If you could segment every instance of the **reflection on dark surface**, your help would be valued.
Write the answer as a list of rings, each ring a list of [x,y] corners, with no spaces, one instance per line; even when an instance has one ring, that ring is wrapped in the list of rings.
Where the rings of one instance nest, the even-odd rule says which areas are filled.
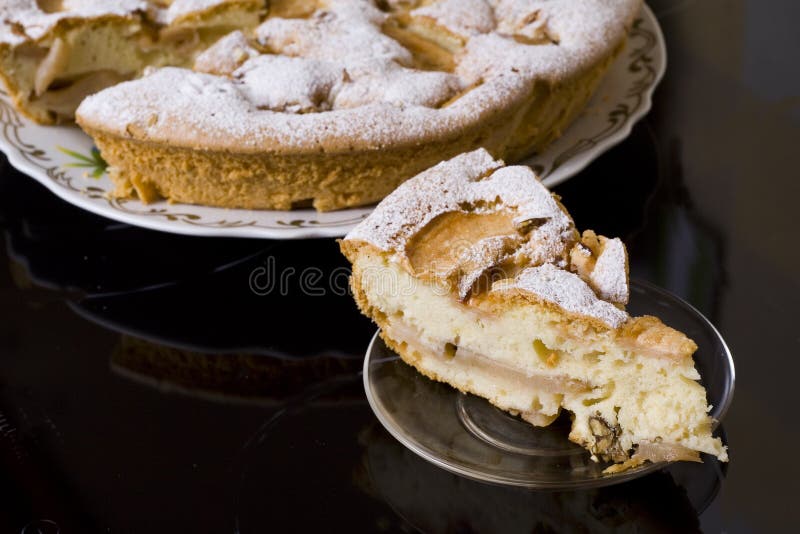
[[[366,404],[308,403],[285,410],[257,433],[258,444],[253,444],[243,453],[241,484],[237,490],[234,508],[239,532],[245,534],[270,528],[307,530],[324,529],[328,523],[359,531],[484,532],[699,532],[698,516],[715,494],[723,477],[718,461],[682,466],[683,473],[668,471],[655,473],[630,483],[588,491],[542,492],[483,484],[454,475],[423,460],[392,438],[373,418]],[[311,505],[304,497],[310,491],[323,498],[313,503],[314,513],[303,512]],[[265,502],[277,499],[292,504],[265,511]],[[264,480],[282,480],[279,495]],[[341,387],[359,387],[358,381]],[[341,484],[348,477],[353,486]]]
[[[205,353],[176,348],[123,334],[111,355],[111,368],[114,373],[142,384],[164,391],[176,391],[184,394],[222,402],[247,402],[268,405],[274,405],[301,393],[312,385],[338,377],[353,377],[361,368],[361,358],[330,357],[322,356],[303,358],[285,358],[243,353]]]
[[[372,326],[359,313],[346,291],[345,260],[338,252],[338,246],[333,240],[278,242],[267,251],[255,255],[226,269],[199,276],[188,276],[175,284],[149,291],[139,291],[109,296],[90,296],[82,299],[74,305],[77,312],[100,323],[138,335],[205,351],[241,351],[301,358],[322,355],[361,356],[364,350],[362,339],[369,336]],[[284,277],[284,291],[278,283],[267,295],[258,292],[267,285],[250,288],[253,272],[266,274],[260,280],[290,272],[298,274]],[[308,292],[299,274],[310,269],[319,274],[319,282]],[[328,280],[334,280],[340,289],[335,293],[327,287]],[[186,258],[187,271],[192,268],[191,258]],[[312,292],[322,288],[325,295],[319,296]]]
[[[374,417],[363,396],[360,380],[355,376],[349,383],[335,383],[332,387],[320,386],[320,396],[314,395],[286,407],[269,419],[251,436],[235,464],[234,479],[230,489],[231,519],[240,534],[275,531],[324,532],[333,528],[342,532],[413,532],[402,518],[397,516],[388,504],[363,492],[357,480],[356,469],[360,456],[358,436],[364,426],[372,423]],[[347,399],[350,395],[341,391],[348,391],[359,398],[360,402],[322,402],[325,397],[336,396]]]
[[[502,532],[506,533],[557,532],[699,532],[698,514],[721,483],[718,462],[710,460],[700,465],[694,465],[688,483],[702,494],[696,502],[689,498],[695,492],[677,484],[670,471],[658,472],[625,484],[592,490],[550,492],[493,486],[465,479],[433,466],[408,450],[376,424],[365,429],[359,438],[365,449],[362,466],[365,471],[366,490],[389,503],[395,511],[422,532]]]
[[[208,240],[141,229],[90,214],[65,203],[22,174],[5,165],[3,174],[11,179],[0,180],[0,216],[6,235],[6,247],[16,269],[24,269],[32,280],[42,286],[88,294],[107,295],[166,286],[194,277],[200,278],[225,269],[273,246],[271,242],[241,239]]]
[[[262,240],[205,239],[165,234],[113,223],[68,206],[22,175],[14,184],[18,189],[0,197],[6,200],[35,192],[45,203],[56,202],[60,209],[40,208],[35,201],[29,211],[12,202],[6,233],[12,271],[18,284],[67,290],[75,311],[93,321],[128,333],[205,351],[244,351],[291,357],[330,355],[362,356],[364,349],[362,340],[372,334],[371,324],[358,313],[346,291],[346,263],[333,240],[266,242]],[[67,212],[76,212],[78,223],[68,231],[63,224]],[[302,279],[303,273],[319,274],[313,285]],[[349,335],[339,336],[344,324]],[[325,297],[314,294],[323,289]],[[274,278],[274,287],[266,284]]]

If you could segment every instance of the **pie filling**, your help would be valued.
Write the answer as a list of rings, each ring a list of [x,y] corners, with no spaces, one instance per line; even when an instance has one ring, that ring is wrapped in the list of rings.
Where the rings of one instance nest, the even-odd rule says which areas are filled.
[[[221,37],[238,28],[254,27],[259,22],[259,14],[247,8],[227,8],[221,12],[193,20],[165,26],[142,17],[92,22],[68,27],[36,42],[26,42],[3,56],[2,72],[14,74],[17,97],[28,103],[27,107],[35,112],[38,120],[53,122],[72,120],[76,108],[86,96],[140,75],[146,67],[179,66],[190,67],[195,57]]]
[[[199,12],[168,24],[145,15],[136,15],[118,20],[92,21],[54,32],[46,38],[20,45],[4,58],[3,72],[13,73],[18,86],[17,95],[27,103],[27,107],[42,115],[39,120],[59,122],[73,119],[76,108],[85,97],[121,82],[140,76],[147,67],[173,66],[191,68],[196,56],[233,31],[254,28],[260,21],[262,13],[254,10],[252,5],[226,6],[210,14]],[[414,23],[410,5],[401,7],[387,19],[382,31],[408,48],[415,69],[450,72],[454,71],[454,53],[462,48],[463,40],[452,36],[442,28],[430,28]],[[269,17],[308,18],[325,2],[307,1],[303,2],[270,2]],[[62,10],[60,5],[45,12],[57,12]]]
[[[711,425],[704,389],[696,382],[699,377],[690,358],[678,361],[633,351],[630,346],[615,339],[614,330],[589,334],[582,338],[569,337],[556,320],[556,312],[534,303],[510,307],[501,313],[463,303],[437,286],[411,276],[393,261],[371,255],[358,261],[356,281],[371,306],[384,335],[405,360],[429,377],[449,383],[459,389],[485,398],[495,405],[538,426],[546,426],[557,417],[562,407],[574,415],[570,439],[588,449],[594,458],[623,463],[610,469],[618,470],[649,461],[697,460],[700,451],[727,458],[720,439],[710,437]]]

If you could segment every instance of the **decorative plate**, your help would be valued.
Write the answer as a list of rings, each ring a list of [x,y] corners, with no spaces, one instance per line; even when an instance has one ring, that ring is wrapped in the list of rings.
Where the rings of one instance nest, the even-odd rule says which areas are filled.
[[[0,90],[0,148],[13,166],[31,176],[67,202],[97,214],[129,224],[168,232],[193,235],[282,239],[342,236],[371,212],[370,206],[323,213],[314,210],[270,211],[231,209],[159,202],[145,205],[137,200],[110,198],[107,194],[112,188],[105,164],[89,138],[76,126],[40,126],[17,113],[6,94]],[[650,109],[652,93],[663,75],[666,65],[666,50],[658,22],[646,5],[640,18],[636,20],[628,42],[584,112],[561,137],[544,152],[523,162],[535,168],[547,186],[558,184],[580,171],[599,155],[628,136],[634,123]]]

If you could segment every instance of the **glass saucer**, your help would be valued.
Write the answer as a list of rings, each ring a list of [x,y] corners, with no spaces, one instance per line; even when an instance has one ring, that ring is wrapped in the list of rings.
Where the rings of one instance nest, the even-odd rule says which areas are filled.
[[[363,373],[366,396],[377,418],[394,437],[416,454],[438,466],[465,477],[495,484],[548,489],[588,488],[614,484],[633,479],[662,468],[667,464],[648,464],[616,474],[602,474],[607,464],[592,462],[587,451],[567,439],[570,425],[569,415],[564,413],[549,427],[537,428],[496,408],[481,398],[461,393],[447,385],[429,380],[403,361],[386,346],[376,333],[367,350]],[[628,311],[633,315],[656,315],[668,325],[683,331],[697,343],[698,349],[694,356],[695,364],[703,379],[714,419],[722,420],[732,399],[735,375],[733,360],[727,346],[717,330],[698,310],[674,295],[649,283],[633,281]]]

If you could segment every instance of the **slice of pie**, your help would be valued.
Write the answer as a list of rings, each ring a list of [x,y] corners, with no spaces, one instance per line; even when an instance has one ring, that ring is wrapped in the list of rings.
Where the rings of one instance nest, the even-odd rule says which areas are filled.
[[[649,461],[699,460],[700,451],[727,461],[726,447],[713,435],[710,408],[693,362],[695,342],[651,316],[630,317],[624,309],[629,293],[626,249],[621,241],[586,231],[579,235],[569,214],[527,166],[505,166],[482,148],[443,162],[407,181],[380,203],[374,212],[341,241],[341,249],[353,265],[351,284],[359,308],[380,326],[382,339],[406,361],[427,376],[479,396],[537,426],[548,426],[565,408],[574,418],[569,438],[589,450],[594,458],[614,462],[613,472]]]

